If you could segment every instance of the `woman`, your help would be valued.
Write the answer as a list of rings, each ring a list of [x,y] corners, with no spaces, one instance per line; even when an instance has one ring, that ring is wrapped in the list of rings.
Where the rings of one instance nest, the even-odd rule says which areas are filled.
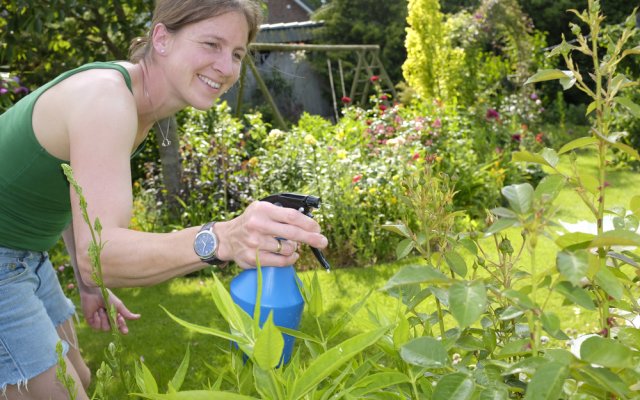
[[[275,266],[289,265],[296,262],[298,241],[322,249],[328,244],[317,223],[295,210],[281,208],[265,202],[254,202],[236,219],[207,224],[169,233],[146,233],[128,229],[132,207],[130,158],[144,141],[154,123],[188,106],[205,110],[238,80],[242,60],[259,27],[260,8],[253,0],[163,0],[158,2],[148,37],[133,43],[131,62],[90,64],[65,74],[26,97],[0,117],[0,387],[10,399],[67,399],[67,393],[55,376],[57,360],[54,345],[63,338],[68,371],[75,380],[80,399],[85,399],[90,373],[78,350],[72,323],[73,305],[64,296],[45,252],[62,236],[75,264],[84,315],[91,326],[98,329],[109,329],[105,307],[92,279],[88,252],[90,233],[81,216],[77,197],[66,183],[59,164],[69,162],[88,202],[89,216],[100,217],[104,247],[101,258],[105,285],[109,287],[148,286],[198,270],[209,264],[218,264],[233,260],[244,269],[254,267],[256,252],[262,263]],[[127,332],[126,320],[138,318],[111,294],[110,302],[116,306],[120,331]]]

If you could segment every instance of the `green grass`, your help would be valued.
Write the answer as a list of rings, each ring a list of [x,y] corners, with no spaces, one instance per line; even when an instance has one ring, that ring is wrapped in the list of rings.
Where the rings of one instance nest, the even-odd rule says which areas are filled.
[[[162,305],[174,314],[190,322],[222,328],[226,326],[210,298],[209,289],[212,278],[203,272],[202,277],[180,278],[154,287],[116,291],[131,310],[142,314],[141,320],[129,322],[130,332],[124,339],[125,346],[133,357],[142,357],[157,379],[162,391],[166,389],[166,385],[181,361],[187,347],[191,347],[191,362],[184,388],[193,389],[201,388],[206,382],[215,380],[219,370],[229,363],[229,342],[201,334],[193,334],[172,321],[160,307]],[[397,301],[377,290],[405,263],[390,263],[368,268],[347,268],[333,271],[329,274],[318,272],[323,293],[325,308],[328,312],[321,322],[328,324],[332,318],[336,318],[370,291],[374,290],[367,304],[369,310],[381,312],[392,318],[397,308]],[[613,171],[608,174],[609,187],[606,204],[628,206],[630,197],[640,194],[640,175],[629,171]],[[572,306],[563,306],[561,298],[553,297],[547,308],[557,313],[566,328],[573,334],[595,331],[598,324],[597,316]],[[81,320],[78,331],[82,352],[94,373],[104,358],[103,352],[111,339],[111,334],[93,331]],[[560,196],[557,203],[561,208],[556,218],[570,223],[584,220],[593,221],[593,217],[576,194],[566,189]],[[548,239],[542,239],[537,249],[538,269],[555,268],[556,245]],[[357,332],[368,325],[368,313],[366,309],[361,311],[349,327],[347,334]],[[581,157],[580,171],[595,172],[596,160],[592,157]],[[300,328],[304,331],[315,331],[315,322],[306,314]],[[513,230],[508,232],[516,250],[520,240],[520,232]],[[528,255],[524,254],[519,267],[525,270],[530,268]],[[310,279],[313,272],[299,272],[303,281]],[[426,312],[432,312],[433,308],[430,302],[425,303]],[[225,276],[222,281],[228,286],[231,277]]]

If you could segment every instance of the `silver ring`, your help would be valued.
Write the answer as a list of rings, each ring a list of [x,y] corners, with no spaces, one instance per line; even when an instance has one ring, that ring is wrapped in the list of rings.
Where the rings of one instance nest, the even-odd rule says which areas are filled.
[[[282,240],[277,238],[276,237],[277,244],[277,248],[275,252],[277,254],[281,254],[282,246]]]

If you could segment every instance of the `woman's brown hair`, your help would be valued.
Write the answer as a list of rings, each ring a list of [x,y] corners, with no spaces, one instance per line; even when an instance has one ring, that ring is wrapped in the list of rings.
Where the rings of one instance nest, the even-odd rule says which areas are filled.
[[[232,11],[240,12],[244,14],[249,27],[249,34],[247,40],[247,44],[253,41],[257,35],[262,18],[262,9],[256,0],[157,0],[150,29],[147,36],[134,39],[131,43],[129,51],[129,61],[137,63],[151,52],[150,35],[156,25],[160,23],[164,24],[170,32],[176,32],[185,26]]]

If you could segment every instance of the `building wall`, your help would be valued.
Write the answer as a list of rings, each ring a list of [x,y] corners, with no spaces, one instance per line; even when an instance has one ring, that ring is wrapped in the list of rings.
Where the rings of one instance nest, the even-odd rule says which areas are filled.
[[[266,2],[268,6],[268,17],[266,23],[270,24],[279,23],[283,23],[303,21],[309,20],[309,14],[294,1],[292,0],[267,0]]]

